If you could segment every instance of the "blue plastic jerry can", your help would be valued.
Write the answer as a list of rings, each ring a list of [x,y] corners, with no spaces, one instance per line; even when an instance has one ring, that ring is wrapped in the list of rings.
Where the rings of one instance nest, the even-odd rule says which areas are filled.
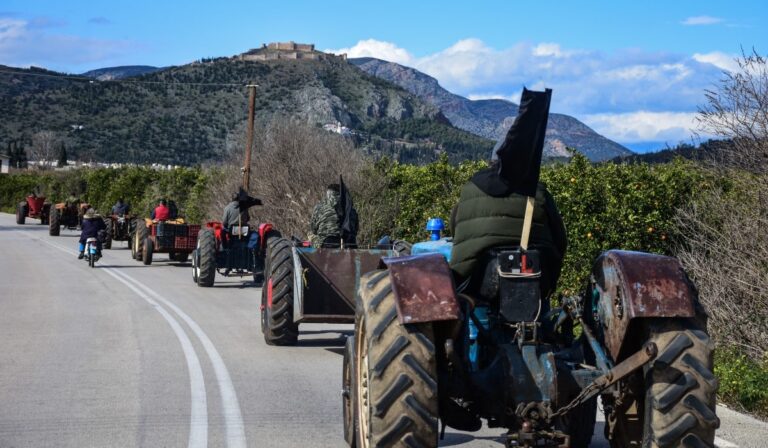
[[[431,253],[439,253],[443,255],[449,263],[450,262],[453,243],[452,238],[448,237],[449,238],[444,238],[434,241],[424,241],[413,244],[411,251],[412,255]]]

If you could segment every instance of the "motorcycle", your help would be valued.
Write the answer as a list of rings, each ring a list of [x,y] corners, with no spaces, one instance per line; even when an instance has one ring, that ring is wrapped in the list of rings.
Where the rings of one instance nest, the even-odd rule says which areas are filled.
[[[100,257],[98,250],[98,243],[97,238],[93,237],[89,237],[86,241],[84,253],[85,255],[84,259],[88,262],[89,266],[93,268]]]

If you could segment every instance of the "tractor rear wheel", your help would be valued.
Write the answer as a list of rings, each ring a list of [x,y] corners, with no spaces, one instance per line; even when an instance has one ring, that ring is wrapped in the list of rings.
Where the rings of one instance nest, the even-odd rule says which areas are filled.
[[[198,263],[198,274],[197,282],[200,287],[210,287],[214,285],[216,270],[216,239],[213,231],[209,229],[201,229],[198,235],[197,245]]]
[[[349,446],[354,448],[356,445],[356,436],[358,429],[358,422],[356,418],[356,394],[357,385],[355,381],[356,377],[354,367],[355,350],[354,336],[349,336],[346,341],[343,357],[342,394],[343,426],[344,439]]]
[[[192,261],[192,275],[193,281],[196,285],[198,283],[199,273],[199,258],[198,251],[196,248],[192,253],[191,257]]]
[[[23,202],[18,204],[17,208],[16,217],[16,223],[20,225],[21,225],[25,224],[25,220],[28,212],[28,207],[26,203]]]
[[[60,210],[56,209],[52,209],[50,213],[49,222],[49,236],[59,236],[61,227],[61,221],[60,223],[61,217]]]
[[[104,234],[105,235],[103,243],[103,249],[111,249],[112,244],[113,232],[113,222],[111,218],[107,217],[108,218],[104,218],[105,227]]]
[[[137,219],[132,245],[131,244],[133,258],[138,261],[142,261],[143,243],[147,237],[148,233],[146,222],[141,219]]]
[[[402,325],[398,320],[394,294],[388,272],[379,270],[364,275],[361,279],[357,300],[355,330],[355,364],[352,371],[356,376],[355,410],[358,427],[356,436],[357,447],[382,447],[405,446],[436,447],[438,438],[438,385],[433,326],[429,323]]]
[[[636,435],[634,439],[615,440],[612,446],[640,446],[650,448],[685,447],[714,447],[715,430],[720,426],[715,411],[718,382],[713,373],[713,354],[714,344],[700,322],[694,319],[659,319],[648,320],[645,330],[646,341],[655,343],[659,350],[655,360],[643,369],[642,390],[637,391],[642,398],[635,400],[637,412],[632,415],[619,414],[615,433],[618,439],[631,437],[632,431],[622,431],[622,428],[642,428],[642,440],[638,440],[640,431],[634,431]]]
[[[262,287],[262,331],[267,345],[296,345],[298,338],[298,324],[293,323],[293,302],[294,268],[291,243],[286,239],[279,237],[268,238],[267,259],[266,263],[268,270],[266,289]]]
[[[152,239],[147,237],[144,241],[142,248],[142,262],[146,265],[151,265],[153,257],[154,245]]]

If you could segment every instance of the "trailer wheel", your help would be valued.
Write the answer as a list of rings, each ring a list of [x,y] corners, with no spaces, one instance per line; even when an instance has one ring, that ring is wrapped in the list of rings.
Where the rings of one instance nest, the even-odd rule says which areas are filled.
[[[142,248],[142,262],[146,265],[151,265],[153,258],[154,244],[151,238],[147,237],[144,241]]]
[[[714,447],[715,430],[720,426],[715,411],[718,382],[713,373],[713,353],[714,345],[702,324],[695,319],[654,319],[647,322],[645,330],[646,340],[656,343],[659,351],[656,359],[644,368],[642,382],[643,392],[639,414],[630,418],[639,418],[642,423],[642,440],[618,440],[611,446],[629,446],[628,443],[642,443],[643,447],[655,448],[678,447]],[[621,425],[615,433],[623,433],[619,437],[629,437],[632,431],[621,431],[621,427],[632,427],[626,416],[619,414],[617,424]]]
[[[142,261],[143,243],[147,237],[148,233],[146,222],[140,219],[137,219],[136,228],[134,235],[132,247],[132,254],[134,259],[138,261]]]
[[[60,236],[61,222],[60,223],[61,218],[60,211],[57,209],[53,209],[50,214],[49,221],[49,236]]]
[[[398,322],[394,296],[388,272],[379,270],[364,275],[361,279],[357,300],[355,330],[355,359],[356,391],[355,408],[358,425],[356,440],[358,446],[370,447],[414,446],[436,447],[438,432],[438,387],[433,327],[430,323],[402,325]]]
[[[267,278],[266,291],[262,287],[262,331],[267,345],[295,345],[298,338],[298,324],[293,323],[293,297],[294,269],[292,251],[292,247],[289,241],[283,238],[269,238],[268,243],[266,263],[269,269]]]
[[[23,202],[18,204],[17,208],[16,219],[16,223],[20,225],[26,224],[25,223],[26,216],[28,212],[28,207],[26,203]]]
[[[189,259],[189,253],[187,252],[177,252],[173,254],[172,260],[175,261],[179,263],[186,263]]]
[[[356,436],[358,429],[358,422],[356,418],[356,404],[355,402],[357,385],[355,381],[356,376],[354,370],[354,351],[355,347],[354,342],[354,336],[349,336],[346,341],[343,357],[342,392],[342,401],[343,419],[344,425],[343,430],[345,442],[352,448],[356,447]]]
[[[215,236],[212,230],[208,229],[201,229],[198,235],[197,245],[198,263],[198,277],[197,282],[200,287],[210,287],[214,284],[216,271],[216,243]]]
[[[111,218],[108,217],[103,219],[105,224],[103,247],[105,249],[111,249],[112,244],[113,232],[113,222]]]

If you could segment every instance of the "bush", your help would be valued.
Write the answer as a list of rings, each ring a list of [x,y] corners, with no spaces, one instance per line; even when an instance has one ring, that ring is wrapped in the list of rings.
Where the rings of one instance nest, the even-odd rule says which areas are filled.
[[[739,350],[732,348],[725,348],[717,350],[715,358],[715,373],[720,382],[718,394],[720,400],[732,406],[763,417],[768,417],[768,357],[756,362]]]

